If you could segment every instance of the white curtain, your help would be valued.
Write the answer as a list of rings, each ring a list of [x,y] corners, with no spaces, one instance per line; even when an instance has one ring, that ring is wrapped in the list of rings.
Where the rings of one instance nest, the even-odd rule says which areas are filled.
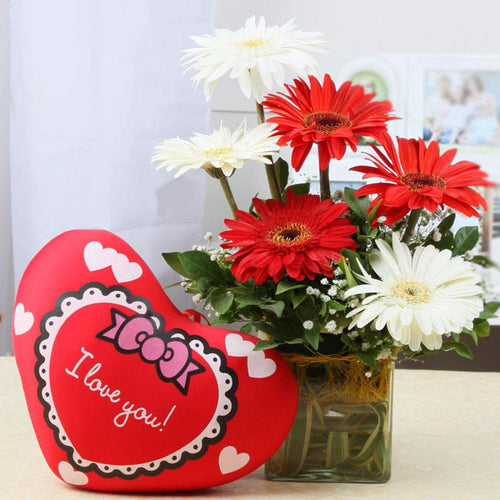
[[[146,260],[161,281],[167,283],[173,279],[161,257],[161,252],[189,248],[202,237],[205,175],[189,175],[174,181],[173,175],[158,171],[149,163],[154,145],[164,138],[174,136],[189,137],[193,131],[207,132],[209,124],[209,109],[200,91],[193,90],[189,76],[183,75],[178,61],[182,50],[193,45],[188,36],[212,31],[214,12],[214,0],[58,0],[17,0],[11,3],[11,168],[14,271],[16,284],[30,259],[41,247],[60,232],[75,228],[106,228],[125,238]],[[181,308],[186,305],[187,298],[179,295],[173,298]]]

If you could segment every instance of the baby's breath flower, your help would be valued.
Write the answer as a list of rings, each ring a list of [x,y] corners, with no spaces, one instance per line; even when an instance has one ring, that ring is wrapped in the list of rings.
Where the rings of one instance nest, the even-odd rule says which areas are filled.
[[[309,320],[307,320],[303,322],[303,328],[306,330],[311,330],[314,326],[314,325],[313,321]]]
[[[336,321],[334,320],[330,320],[327,324],[326,322],[325,328],[329,333],[333,333],[335,330],[337,326]]]
[[[361,346],[361,349],[364,351],[368,350],[370,348],[370,344],[367,342],[363,342]]]
[[[365,374],[366,377],[368,378],[372,377],[372,373],[371,371],[367,371]]]
[[[474,257],[474,255],[472,251],[469,250],[465,252],[463,256],[466,261],[471,261]]]
[[[385,216],[382,216],[378,217],[377,221],[379,224],[383,224],[387,221],[387,217]]]
[[[325,294],[321,294],[320,297],[323,302],[329,302],[331,300],[330,296]]]
[[[202,295],[198,293],[198,294],[193,295],[192,298],[192,299],[194,303],[199,303],[202,299]]]
[[[438,242],[441,240],[442,236],[441,232],[437,229],[435,229],[432,234],[432,237],[433,241]]]
[[[328,285],[329,282],[327,278],[322,278],[320,282],[323,285]]]
[[[213,240],[213,234],[211,232],[207,232],[204,237],[205,240],[209,241],[209,242]]]
[[[332,285],[329,289],[327,293],[328,293],[328,295],[332,297],[336,295],[337,293],[337,287],[334,285]]]
[[[378,354],[376,358],[377,360],[381,359],[385,359],[389,358],[393,356],[392,353],[391,349],[387,348],[382,348]]]

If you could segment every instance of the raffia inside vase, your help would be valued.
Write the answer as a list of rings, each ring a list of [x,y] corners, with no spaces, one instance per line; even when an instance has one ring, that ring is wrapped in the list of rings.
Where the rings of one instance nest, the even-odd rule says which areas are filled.
[[[267,478],[275,480],[358,482],[386,482],[390,476],[391,418],[391,397],[393,366],[393,359],[379,361],[379,370],[373,370],[367,375],[368,369],[355,355],[337,356],[318,355],[312,356],[288,353],[283,355],[295,374],[300,392],[300,400],[296,420],[288,437],[280,449],[266,465]]]

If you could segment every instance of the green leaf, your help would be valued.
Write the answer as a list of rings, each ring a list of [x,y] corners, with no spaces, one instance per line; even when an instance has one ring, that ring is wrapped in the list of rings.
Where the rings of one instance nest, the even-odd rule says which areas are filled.
[[[249,206],[248,211],[250,213],[255,216],[257,215],[255,209],[254,205],[253,200],[258,197],[259,192],[257,192],[252,198],[252,200]]]
[[[346,305],[343,304],[337,301],[333,300],[328,303],[329,307],[334,309],[337,311],[342,311],[346,309]]]
[[[208,295],[208,293],[211,287],[211,281],[208,279],[203,277],[198,280],[197,279],[198,288],[199,292],[204,296]]]
[[[463,227],[458,230],[455,236],[455,239],[453,247],[453,255],[462,255],[467,251],[471,250],[475,247],[479,240],[479,231],[477,226],[470,226],[466,227]]]
[[[251,334],[253,329],[252,325],[251,323],[247,323],[240,328],[240,332],[246,333],[247,334]]]
[[[451,214],[444,218],[437,227],[441,233],[451,230],[456,218],[456,214],[455,213],[451,213]]]
[[[300,291],[295,291],[292,300],[293,309],[296,309],[307,297],[307,295],[304,290],[298,290]]]
[[[235,297],[235,301],[239,304],[247,306],[248,305],[258,305],[262,303],[262,299],[259,298],[255,296],[246,294],[248,295],[237,296]]]
[[[497,263],[483,255],[477,255],[473,257],[472,262],[480,266],[487,268],[497,268],[499,267]]]
[[[220,288],[213,291],[210,296],[210,300],[211,304],[215,310],[221,314],[223,314],[229,310],[232,304],[234,298],[234,294],[230,291],[222,288]]]
[[[257,321],[258,322],[252,322],[253,327],[257,330],[265,333],[269,335],[274,338],[275,336],[276,338],[276,331],[273,325],[269,323]]]
[[[492,313],[496,313],[500,307],[500,301],[491,301],[493,302],[489,302],[485,303],[484,308],[486,310]]]
[[[341,341],[349,347],[355,351],[359,349],[359,345],[355,345],[357,344],[346,334],[342,334],[341,337]]]
[[[172,283],[171,284],[163,288],[166,289],[172,288],[182,285],[180,284],[184,282],[183,281],[180,281]]]
[[[461,342],[455,342],[449,341],[451,342],[447,342],[443,343],[443,349],[447,351],[450,350],[455,350],[456,353],[464,357],[469,359],[473,359],[473,355],[469,347],[465,344]]]
[[[473,331],[480,337],[488,337],[490,334],[490,326],[487,320],[481,320],[479,321],[475,321]]]
[[[368,352],[360,351],[356,351],[356,355],[360,360],[371,368],[375,370],[378,370],[378,366],[376,360],[374,356]]]
[[[285,305],[283,301],[276,301],[278,302],[270,303],[263,303],[259,304],[259,308],[264,310],[268,310],[272,312],[279,318],[282,316]]]
[[[293,191],[296,196],[309,193],[310,185],[310,183],[301,183],[293,185],[287,187],[287,192],[290,188]]]
[[[338,263],[339,266],[343,272],[349,285],[349,287],[353,287],[357,285],[357,284],[356,280],[355,280],[351,270],[349,264],[345,258],[342,258]]]
[[[378,211],[378,209],[382,202],[382,200],[380,200],[371,211],[368,215],[368,223],[369,227],[371,227],[376,216]]]
[[[191,278],[179,259],[180,252],[167,252],[161,254],[165,260],[170,267],[179,274],[188,278]]]
[[[471,330],[464,328],[464,330],[463,331],[471,336],[476,346],[477,344],[478,346],[478,337],[477,333],[472,330]]]
[[[297,337],[286,341],[287,344],[302,344],[304,343],[304,339],[302,338]]]
[[[178,258],[181,264],[188,274],[191,279],[197,280],[201,278],[207,278],[214,283],[219,283],[223,282],[223,275],[222,270],[218,265],[218,264],[211,260],[208,254],[200,251],[192,250],[194,251],[187,251],[179,254]]]
[[[358,260],[361,261],[360,255],[356,252],[352,250],[348,249],[343,249],[341,253],[346,257],[349,259],[349,263],[351,268],[356,272],[360,274],[361,274],[361,270],[358,263]]]
[[[284,280],[278,283],[276,291],[276,295],[278,295],[290,290],[305,288],[305,284],[296,283]]]
[[[345,188],[344,193],[344,198],[347,203],[352,211],[357,215],[364,220],[368,220],[368,211],[370,207],[371,203],[368,196],[362,197],[357,197],[355,194],[355,190],[351,188]]]
[[[480,314],[479,317],[481,319],[490,319],[495,318],[497,317],[496,313],[485,308]]]
[[[289,174],[289,170],[288,163],[284,160],[282,158],[278,158],[274,163],[275,167],[277,170],[280,189],[283,192],[287,185],[288,181]]]
[[[439,242],[434,242],[432,239],[432,235],[428,238],[428,242],[440,250],[449,249],[453,247],[454,241],[454,237],[452,232],[451,231],[447,231],[442,233],[442,236]]]
[[[269,340],[259,340],[255,346],[253,350],[255,351],[259,351],[274,348],[281,344],[280,343],[275,341]]]
[[[305,330],[304,337],[311,346],[316,350],[318,349],[320,338],[320,329],[316,327],[310,330]]]

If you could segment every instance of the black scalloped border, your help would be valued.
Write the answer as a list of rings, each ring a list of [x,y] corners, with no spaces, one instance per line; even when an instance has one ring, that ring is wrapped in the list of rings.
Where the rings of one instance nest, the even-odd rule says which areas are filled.
[[[107,287],[97,282],[89,282],[77,291],[66,292],[57,299],[55,309],[45,314],[42,319],[40,325],[41,334],[35,343],[35,353],[37,360],[35,367],[35,376],[38,382],[38,397],[44,408],[44,418],[46,423],[54,432],[55,441],[67,454],[68,459],[75,469],[87,472],[93,471],[105,478],[118,477],[131,480],[143,475],[155,476],[167,469],[172,470],[182,466],[189,460],[195,460],[202,457],[207,451],[210,445],[221,441],[226,433],[227,423],[237,412],[237,400],[235,395],[238,385],[238,379],[235,372],[227,364],[226,356],[221,350],[209,346],[206,340],[202,337],[190,335],[182,330],[188,340],[195,340],[202,343],[206,354],[217,354],[221,361],[220,372],[229,375],[233,382],[232,387],[224,394],[232,403],[231,411],[226,415],[219,415],[216,419],[222,431],[214,438],[206,437],[202,439],[200,450],[196,453],[183,452],[180,460],[173,465],[163,460],[155,470],[150,470],[140,467],[134,474],[126,474],[116,469],[108,473],[102,472],[96,464],[85,466],[74,462],[72,454],[76,451],[74,447],[64,443],[58,438],[59,427],[50,421],[49,416],[51,405],[43,399],[42,393],[46,385],[45,381],[39,374],[39,370],[45,359],[40,351],[40,344],[50,336],[45,327],[45,323],[49,317],[59,317],[63,315],[61,305],[68,298],[74,298],[81,300],[86,290],[90,288],[97,288],[102,292],[123,292],[129,302],[139,300],[146,304],[147,313],[159,319],[162,330],[166,323],[164,318],[153,310],[149,301],[143,297],[132,295],[128,289],[119,285]]]

